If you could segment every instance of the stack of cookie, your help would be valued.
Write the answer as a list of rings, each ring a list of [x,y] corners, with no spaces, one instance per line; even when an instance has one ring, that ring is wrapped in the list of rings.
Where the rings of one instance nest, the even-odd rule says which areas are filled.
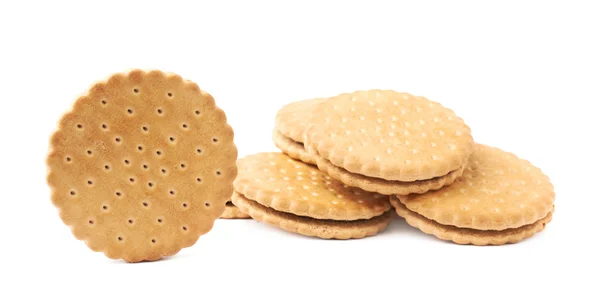
[[[349,238],[364,237],[373,234],[384,228],[377,220],[385,218],[388,198],[398,214],[406,219],[409,224],[440,238],[462,244],[475,244],[479,245],[513,243],[526,238],[542,230],[551,219],[554,208],[554,189],[548,178],[538,169],[526,161],[496,148],[478,144],[474,141],[469,126],[451,110],[427,98],[389,90],[369,90],[341,94],[333,97],[293,102],[280,109],[277,115],[273,139],[277,147],[294,160],[287,159],[281,154],[260,154],[240,159],[238,163],[239,173],[234,185],[235,190],[233,202],[243,213],[293,232],[325,238]],[[331,221],[352,223],[352,229],[364,230],[358,235],[333,227]],[[307,174],[314,175],[313,186],[305,184]]]

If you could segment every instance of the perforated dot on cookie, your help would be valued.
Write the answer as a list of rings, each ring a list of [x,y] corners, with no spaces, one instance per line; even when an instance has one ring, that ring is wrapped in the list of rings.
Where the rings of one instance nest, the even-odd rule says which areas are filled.
[[[158,157],[162,157],[163,154],[161,150],[156,150],[155,153]]]
[[[147,164],[143,164],[142,167],[142,169],[147,170],[149,169],[149,165]]]
[[[90,219],[89,221],[88,219],[88,224],[90,225],[94,225],[95,221],[94,223],[94,220]]]
[[[169,142],[174,143],[176,140],[177,139],[173,136],[170,136],[169,138]]]
[[[163,219],[162,218],[158,218],[157,221],[160,225],[161,224],[163,223]]]
[[[169,92],[168,91],[167,95],[169,98],[173,97],[173,93]]]
[[[133,109],[129,108],[127,110],[127,114],[129,115],[133,115],[134,113]]]
[[[101,128],[104,130],[108,130],[108,125],[104,123],[102,125],[101,123]]]
[[[196,154],[198,155],[202,154],[202,149],[198,148],[196,150]]]
[[[200,184],[201,182],[202,184],[202,179],[199,177],[197,177],[196,180],[196,182]]]
[[[148,132],[149,130],[148,126],[142,126],[142,132]]]
[[[143,152],[144,148],[143,145],[138,145],[137,148],[138,152]]]
[[[133,92],[137,94],[138,92],[139,94],[139,89],[138,88],[134,88],[133,91]]]
[[[128,221],[128,224],[133,225],[134,224],[134,220],[132,219],[128,219],[127,223]]]
[[[204,207],[210,207],[211,206],[210,202],[206,202],[204,205],[206,206]]]
[[[77,124],[76,127],[77,129],[82,130],[83,129],[83,125],[81,124]]]
[[[101,100],[101,104],[104,106],[105,106],[109,103],[105,100]]]
[[[93,184],[93,181],[91,180],[87,180],[87,184],[90,186],[94,185]]]
[[[215,137],[213,137],[212,140],[213,143],[218,143],[219,141],[219,139]]]
[[[188,228],[186,226],[182,226],[182,230],[185,231],[187,231]]]
[[[169,195],[174,196],[176,193],[174,190],[169,190]]]
[[[68,163],[71,163],[72,162],[72,158],[70,156],[66,156],[68,157],[65,157],[65,161]]]
[[[114,141],[116,144],[121,144],[122,140],[120,137],[116,137],[115,136]]]
[[[199,110],[197,110],[193,113],[195,113],[195,115],[199,116],[201,113]]]
[[[182,202],[182,207],[185,208],[189,207],[188,206],[188,205],[185,201],[183,204]]]
[[[124,238],[120,236],[118,236],[117,239],[119,242],[123,242],[124,240]]]
[[[218,170],[215,172],[216,176],[221,176],[222,174],[222,172]]]
[[[186,164],[185,163],[181,163],[180,166],[181,169],[185,169],[186,168]]]
[[[149,208],[149,203],[145,201],[143,203],[142,201],[142,206],[147,208],[148,206]]]
[[[76,196],[77,192],[74,190],[70,190],[69,194],[72,196]]]
[[[132,184],[136,182],[136,181],[135,177],[130,177],[129,180],[130,183]]]
[[[147,185],[150,189],[151,188],[154,186],[154,183],[152,182],[148,182]]]
[[[187,130],[189,126],[188,125],[187,123],[184,123],[180,126],[185,130]]]
[[[102,205],[101,208],[102,211],[107,212],[109,208],[108,205]]]
[[[153,244],[155,244],[157,242],[156,239],[152,239],[151,242]]]
[[[93,153],[93,151],[91,150],[87,150],[86,152],[88,156],[91,156]]]
[[[160,174],[166,175],[168,172],[166,168],[161,168],[160,172],[162,173]]]
[[[110,171],[111,169],[111,168],[110,164],[105,164],[104,167],[105,172],[106,171]]]
[[[115,195],[120,198],[121,196],[122,198],[122,192],[121,191],[117,191],[116,190]]]

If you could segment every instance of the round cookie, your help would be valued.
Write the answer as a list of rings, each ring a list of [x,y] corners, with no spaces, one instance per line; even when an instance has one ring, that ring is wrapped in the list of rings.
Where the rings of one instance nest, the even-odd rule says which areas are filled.
[[[284,106],[277,112],[275,120],[275,128],[273,134],[273,140],[276,146],[289,156],[309,164],[315,164],[314,159],[306,151],[303,144],[304,140],[304,132],[306,128],[306,122],[313,114],[320,104],[327,100],[324,98],[312,99],[292,102]]]
[[[227,202],[225,209],[223,213],[220,218],[223,219],[248,219],[251,217],[250,216],[240,211],[238,207],[237,207],[230,201],[231,202]]]
[[[404,216],[410,224],[428,233],[434,234],[440,238],[454,241],[458,243],[469,243],[478,245],[512,243],[517,242],[542,230],[551,219],[554,211],[554,203],[555,195],[554,188],[548,177],[538,168],[514,155],[493,147],[477,144],[463,175],[453,185],[421,195],[413,195],[393,197],[391,201],[399,215]]]
[[[362,175],[369,178],[391,181],[409,182],[432,179],[447,176],[463,167],[472,152],[474,144],[470,129],[453,111],[423,97],[387,90],[368,90],[338,95],[321,104],[309,120],[304,138],[305,148],[314,150],[315,154],[333,165],[353,174]]]
[[[379,216],[369,219],[350,221],[322,220],[314,219],[277,211],[259,204],[246,198],[240,194],[234,193],[232,200],[243,212],[247,212],[252,218],[258,221],[263,222],[282,229],[289,232],[296,233],[307,236],[312,236],[327,239],[357,239],[375,235],[385,229],[389,223],[392,217],[391,210]]]
[[[214,221],[224,212],[225,204],[233,192],[233,181],[237,174],[237,150],[233,140],[233,129],[228,125],[224,111],[216,106],[212,96],[199,88],[195,83],[183,79],[177,75],[154,71],[133,70],[127,73],[115,74],[106,81],[95,84],[87,93],[76,100],[71,110],[62,117],[50,141],[50,149],[47,159],[47,181],[52,193],[51,198],[63,222],[70,227],[75,237],[84,241],[91,250],[101,252],[113,259],[121,258],[128,262],[151,261],[178,253],[183,248],[190,247],[204,234],[212,229]]]
[[[294,160],[281,153],[259,153],[245,157],[238,160],[238,175],[234,182],[235,191],[249,199],[278,211],[318,219],[345,220],[368,219],[383,214],[391,208],[388,198],[380,194],[364,191],[360,189],[349,187],[331,178],[313,166]]]

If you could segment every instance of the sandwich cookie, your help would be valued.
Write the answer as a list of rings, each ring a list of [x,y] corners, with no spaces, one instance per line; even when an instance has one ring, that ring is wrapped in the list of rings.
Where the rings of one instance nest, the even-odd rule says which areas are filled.
[[[331,98],[319,105],[319,110],[315,110],[309,120],[304,137],[305,147],[320,169],[332,177],[350,186],[384,194],[401,194],[422,193],[441,188],[454,182],[463,172],[474,145],[470,129],[453,111],[423,97],[387,90],[369,90],[342,94]]]
[[[237,150],[233,140],[234,134],[223,111],[216,106],[214,98],[195,84],[176,75],[155,71],[134,70],[127,73],[115,74],[106,81],[95,84],[87,93],[76,100],[71,110],[62,117],[50,141],[50,149],[47,159],[47,182],[51,189],[51,200],[58,209],[60,218],[69,227],[76,238],[84,241],[91,250],[104,253],[107,257],[131,262],[152,261],[178,253],[181,249],[194,245],[200,236],[211,230],[214,222],[224,212],[225,204],[233,192],[233,181],[237,174]]]
[[[459,244],[496,245],[519,242],[543,230],[551,220],[554,210],[555,192],[550,180],[541,170],[530,163],[500,149],[478,144],[462,177],[450,186],[421,195],[391,196],[391,201],[398,214],[406,219],[410,225],[444,240],[452,241]]]
[[[297,159],[309,164],[316,164],[314,158],[304,149],[304,133],[308,120],[318,108],[320,104],[327,100],[323,98],[312,99],[299,101],[290,103],[281,108],[277,113],[275,121],[275,129],[273,130],[272,137],[276,146],[293,159]]]
[[[313,166],[292,159],[281,153],[260,153],[242,158],[238,162],[239,174],[234,182],[235,192],[232,198],[233,203],[244,213],[250,215],[253,219],[273,225],[287,231],[327,239],[341,239],[362,238],[374,235],[386,228],[391,218],[391,207],[386,196],[349,187],[332,179]]]

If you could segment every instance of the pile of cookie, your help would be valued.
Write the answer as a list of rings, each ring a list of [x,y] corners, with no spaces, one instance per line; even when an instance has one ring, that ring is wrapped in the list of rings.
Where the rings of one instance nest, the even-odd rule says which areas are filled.
[[[291,232],[328,239],[362,238],[376,234],[386,228],[391,218],[392,208],[411,225],[427,233],[459,244],[494,245],[518,242],[542,230],[551,219],[554,211],[554,189],[548,177],[527,161],[500,149],[475,142],[468,125],[450,109],[424,97],[388,90],[373,89],[290,103],[278,111],[272,136],[275,144],[283,153],[261,153],[238,159],[238,175],[234,183],[232,202],[243,214]]]
[[[554,211],[554,189],[550,181],[540,170],[524,160],[496,148],[475,143],[469,127],[453,111],[423,97],[386,90],[357,91],[331,97],[290,103],[278,111],[272,136],[275,144],[284,152],[259,153],[239,159],[232,128],[212,96],[193,82],[175,74],[158,71],[133,70],[126,73],[117,73],[89,88],[60,119],[51,139],[46,164],[52,203],[58,209],[60,218],[77,239],[84,241],[91,250],[104,253],[107,257],[132,262],[151,261],[176,254],[182,249],[194,245],[202,235],[210,231],[218,218],[252,218],[294,233],[328,239],[362,238],[375,235],[387,227],[395,212],[422,231],[456,243],[480,245],[514,243],[540,232],[551,219]]]

